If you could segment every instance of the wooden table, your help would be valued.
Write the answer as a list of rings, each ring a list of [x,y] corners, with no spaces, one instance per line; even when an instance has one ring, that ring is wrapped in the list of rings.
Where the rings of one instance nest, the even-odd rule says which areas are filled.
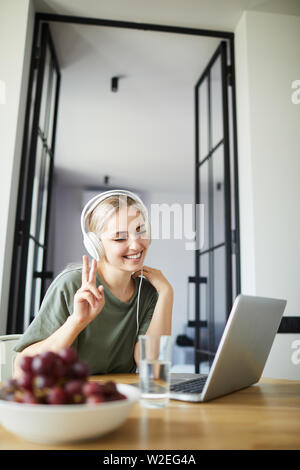
[[[272,379],[262,379],[259,383],[248,388],[206,403],[192,403],[170,400],[169,405],[163,409],[152,409],[142,408],[139,403],[135,405],[127,421],[115,431],[96,440],[76,444],[48,446],[30,443],[8,432],[0,424],[0,448],[9,450],[16,449],[22,450],[33,449],[67,449],[71,450],[102,449],[108,450],[141,449],[187,450],[216,449],[300,449],[300,381],[291,381]],[[137,374],[119,374],[92,377],[101,381],[113,380],[119,383],[135,383],[139,380]]]

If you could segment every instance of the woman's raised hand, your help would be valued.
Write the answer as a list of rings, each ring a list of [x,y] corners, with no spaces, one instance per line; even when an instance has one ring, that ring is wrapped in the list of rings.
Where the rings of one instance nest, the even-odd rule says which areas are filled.
[[[80,289],[76,293],[74,297],[74,306],[73,311],[74,319],[81,325],[85,326],[95,319],[96,317],[101,311],[105,303],[104,288],[101,284],[97,289],[96,283],[97,263],[94,258],[90,270],[89,265],[88,258],[85,254],[83,257],[82,284]]]

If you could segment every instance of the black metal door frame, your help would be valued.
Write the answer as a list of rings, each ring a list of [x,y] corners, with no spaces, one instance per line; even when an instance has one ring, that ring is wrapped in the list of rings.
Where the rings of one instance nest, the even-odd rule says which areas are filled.
[[[35,246],[43,249],[42,271],[33,273],[33,279],[41,278],[40,299],[44,295],[46,288],[45,282],[47,277],[51,277],[51,273],[47,273],[47,260],[49,224],[54,161],[55,140],[60,83],[60,71],[48,24],[39,22],[36,19],[35,23],[27,99],[23,139],[22,153],[17,204],[10,287],[9,302],[9,313],[7,321],[7,334],[22,333],[24,328],[25,293],[26,287],[29,240],[33,241]],[[49,169],[47,185],[47,203],[45,213],[44,240],[42,244],[30,231],[34,182],[37,152],[38,139],[43,142],[43,148],[49,157]],[[54,106],[53,110],[52,131],[49,137],[51,144],[50,146],[46,137],[40,128],[40,114],[45,71],[46,51],[47,46],[51,52],[51,64],[57,75],[55,93],[53,100]],[[41,206],[40,193],[38,199],[38,205]],[[36,262],[37,255],[35,249],[34,258]]]
[[[198,248],[195,253],[195,270],[196,274],[195,293],[195,371],[199,374],[201,360],[207,360],[211,365],[216,349],[216,338],[214,314],[215,310],[214,301],[215,297],[214,274],[214,257],[216,250],[225,247],[225,270],[224,274],[225,284],[224,327],[233,303],[232,270],[233,267],[236,281],[236,294],[240,292],[239,256],[235,256],[235,264],[232,265],[233,248],[237,255],[237,248],[232,239],[231,187],[229,127],[228,86],[232,86],[232,68],[227,59],[227,41],[222,41],[213,55],[195,86],[195,147],[196,151],[195,172],[196,206],[202,203],[200,191],[201,187],[199,174],[204,166],[208,166],[207,177],[207,199],[208,205],[205,209],[209,214],[204,223],[208,224],[208,237],[206,249]],[[224,199],[223,203],[224,211],[224,241],[215,244],[214,237],[214,232],[213,173],[213,159],[219,149],[223,149],[224,179]],[[212,111],[212,69],[220,59],[220,70],[222,105],[222,138],[215,143],[212,139],[212,128],[213,124]],[[207,153],[201,157],[200,147],[201,139],[200,134],[200,121],[207,121]],[[204,318],[201,309],[201,297],[200,290],[202,284],[206,286],[206,295],[205,300],[209,307],[208,317]],[[201,87],[205,87],[205,83],[207,89],[204,88],[207,102],[207,116],[201,116],[201,110],[199,104]],[[201,269],[201,260],[203,256],[208,256],[208,267],[209,275],[204,275]],[[200,334],[202,329],[206,330],[205,344],[202,344]],[[236,219],[233,226],[237,226]]]

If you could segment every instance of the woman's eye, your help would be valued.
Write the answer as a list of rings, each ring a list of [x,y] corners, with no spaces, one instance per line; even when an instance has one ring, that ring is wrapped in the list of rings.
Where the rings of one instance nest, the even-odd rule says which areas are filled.
[[[113,241],[118,242],[127,240],[127,237],[122,237],[124,238],[114,239],[113,240]],[[142,234],[146,233],[146,230],[142,230],[144,231],[138,231],[136,232],[138,236],[142,235]]]

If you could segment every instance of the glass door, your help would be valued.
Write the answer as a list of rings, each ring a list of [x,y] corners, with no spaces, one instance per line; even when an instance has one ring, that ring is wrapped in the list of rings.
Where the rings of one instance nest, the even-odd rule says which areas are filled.
[[[239,290],[237,244],[237,240],[235,228],[237,223],[236,219],[237,213],[234,189],[236,174],[234,173],[232,139],[232,104],[228,105],[232,96],[230,79],[232,72],[228,59],[227,42],[222,41],[202,74],[195,87],[196,145],[196,165],[195,198],[196,204],[204,204],[204,217],[201,221],[204,225],[204,238],[201,246],[195,251],[195,279],[200,281],[196,282],[195,297],[195,373],[202,372],[200,364],[205,364],[205,369],[210,366],[214,357],[235,297]]]
[[[49,225],[51,194],[54,159],[55,137],[60,81],[60,71],[48,24],[43,23],[39,32],[35,34],[32,56],[22,154],[14,244],[14,249],[11,274],[9,309],[7,334],[22,333],[30,323],[39,309],[41,301],[47,288],[47,280],[51,280],[53,274],[47,270],[47,255],[49,243]]]

